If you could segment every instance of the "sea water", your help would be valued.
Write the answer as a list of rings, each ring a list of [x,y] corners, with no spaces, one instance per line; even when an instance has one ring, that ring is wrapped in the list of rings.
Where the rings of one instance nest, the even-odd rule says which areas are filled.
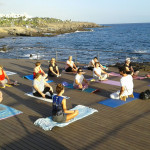
[[[125,58],[130,57],[132,61],[143,62],[150,62],[150,23],[141,23],[137,24],[114,24],[104,25],[107,27],[101,28],[92,28],[91,31],[83,32],[78,31],[73,33],[62,34],[54,37],[9,37],[0,39],[0,47],[6,46],[7,50],[6,52],[0,51],[0,58],[13,58],[34,59],[44,59],[48,60],[54,57],[61,61],[65,61],[69,55],[72,55],[74,60],[78,62],[87,64],[94,57],[98,57],[102,64],[114,64],[118,62],[124,62]]]

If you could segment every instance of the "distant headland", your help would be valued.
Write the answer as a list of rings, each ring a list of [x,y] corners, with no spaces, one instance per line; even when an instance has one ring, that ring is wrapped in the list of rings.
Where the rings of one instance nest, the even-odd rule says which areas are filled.
[[[11,36],[55,36],[60,34],[69,33],[77,31],[89,31],[91,30],[87,28],[105,27],[95,23],[85,22],[77,22],[69,20],[62,21],[62,20],[54,18],[47,18],[49,17],[42,18],[38,17],[30,18],[25,17],[27,16],[22,16],[16,15],[18,16],[0,16],[0,36],[1,38]]]

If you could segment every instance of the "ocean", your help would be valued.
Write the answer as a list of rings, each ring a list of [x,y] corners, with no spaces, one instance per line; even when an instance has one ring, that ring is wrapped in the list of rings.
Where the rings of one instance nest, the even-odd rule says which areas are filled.
[[[130,57],[132,61],[137,62],[150,62],[150,23],[139,23],[137,24],[114,24],[104,25],[107,27],[101,28],[92,28],[90,32],[89,31],[83,32],[77,31],[73,33],[69,33],[60,35],[53,37],[9,37],[0,39],[0,47],[6,46],[7,50],[6,52],[0,51],[0,58],[6,58],[29,59],[37,59],[41,60],[42,59],[49,60],[53,57],[56,57],[60,61],[64,61],[72,54],[74,61],[87,64],[94,57],[98,57],[101,63],[106,65],[110,64],[112,65],[118,62],[124,62],[125,58]]]

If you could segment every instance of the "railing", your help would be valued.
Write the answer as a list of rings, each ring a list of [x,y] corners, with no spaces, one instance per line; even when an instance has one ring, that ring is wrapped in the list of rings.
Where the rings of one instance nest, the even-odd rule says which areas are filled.
[[[35,51],[36,52],[27,54],[27,57],[23,56],[22,51],[21,52],[20,48],[14,48],[13,51],[15,52],[11,53],[12,58],[20,59],[22,58],[29,59],[44,60],[42,59],[49,60],[53,57],[56,58],[57,61],[66,61],[68,58],[68,56],[73,56],[75,63],[79,62],[80,63],[88,64],[90,60],[94,58],[94,57],[98,57],[98,58],[101,62],[101,63],[106,65],[109,64],[114,64],[118,62],[124,62],[124,60],[128,57],[132,58],[132,61],[145,62],[145,60],[149,60],[150,56],[150,53],[146,53],[130,52],[118,51],[92,50],[79,49],[63,48],[58,48],[52,47],[47,50],[44,48],[37,50],[38,49],[37,47]]]

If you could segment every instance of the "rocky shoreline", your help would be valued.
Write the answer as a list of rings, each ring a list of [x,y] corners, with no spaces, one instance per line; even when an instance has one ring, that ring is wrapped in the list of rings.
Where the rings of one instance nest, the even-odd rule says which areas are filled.
[[[92,30],[88,28],[90,28],[105,27],[94,23],[82,22],[71,22],[67,23],[52,23],[45,27],[32,27],[26,26],[20,27],[16,26],[18,27],[0,27],[0,38],[15,36],[30,36],[37,37],[35,36],[48,37],[55,36],[60,34],[69,33],[77,31],[90,31]]]
[[[140,70],[138,71],[143,71],[150,72],[150,62],[145,62],[141,63],[137,62],[131,62],[131,63],[133,67],[134,68]],[[114,65],[114,67],[118,67],[124,65],[123,63],[117,63]]]

